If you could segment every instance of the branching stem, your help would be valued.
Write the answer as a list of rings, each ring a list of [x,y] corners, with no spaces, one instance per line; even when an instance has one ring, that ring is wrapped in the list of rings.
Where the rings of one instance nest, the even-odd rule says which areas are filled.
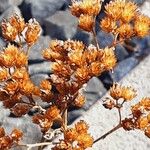
[[[122,124],[118,124],[118,125],[103,135],[94,141],[94,143],[96,143],[100,140],[104,139],[105,138],[110,134],[114,132],[123,126],[120,125]]]

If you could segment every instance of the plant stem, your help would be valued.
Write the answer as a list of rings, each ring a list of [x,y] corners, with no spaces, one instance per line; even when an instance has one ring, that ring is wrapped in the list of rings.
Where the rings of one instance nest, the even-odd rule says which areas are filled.
[[[63,117],[63,127],[65,132],[67,130],[67,126],[68,116],[68,111],[66,107]]]
[[[94,41],[96,45],[97,49],[99,49],[99,46],[97,38],[95,29],[94,28],[96,27],[93,27],[92,31],[94,39]]]
[[[41,142],[40,143],[46,142],[45,141],[45,139],[43,135],[42,134]],[[42,150],[43,146],[42,145],[38,147],[38,150]]]
[[[119,123],[121,124],[122,117],[121,116],[121,108],[118,108],[119,118]]]
[[[122,127],[120,123],[118,125],[103,135],[94,141],[94,143],[96,143],[100,140],[104,139],[105,138],[110,134],[114,132],[120,128]]]
[[[99,48],[99,46],[97,37],[95,29],[96,23],[96,16],[94,19],[94,25],[92,29],[92,31],[94,39],[95,44],[98,50]]]
[[[39,147],[49,145],[54,145],[50,142],[43,142],[43,143],[29,144],[22,144],[17,146],[21,146],[28,147],[28,150],[29,150],[34,147]]]

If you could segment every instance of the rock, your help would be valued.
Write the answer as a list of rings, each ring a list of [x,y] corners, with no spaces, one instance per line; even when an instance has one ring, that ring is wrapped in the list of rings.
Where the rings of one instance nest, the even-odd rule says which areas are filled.
[[[46,35],[50,35],[51,38],[55,38],[63,40],[67,39],[71,39],[74,35],[76,33],[77,29],[78,20],[72,15],[71,14],[69,10],[65,10],[67,11],[58,11],[53,15],[45,19],[44,23],[45,29],[45,33]]]
[[[20,130],[24,132],[22,142],[25,143],[30,144],[39,142],[41,138],[41,132],[39,127],[38,126],[38,125],[32,123],[32,122],[31,118],[27,115],[24,116],[19,118],[6,117],[3,121],[2,126],[3,127],[6,129],[7,133],[11,133],[11,131],[15,128],[21,129]],[[21,146],[20,149],[18,150],[21,150]]]
[[[50,74],[51,72],[50,64],[52,63],[46,61],[45,62],[32,64],[33,65],[29,65],[29,73],[32,77],[32,75],[41,73],[42,75],[42,73],[46,74]]]
[[[91,44],[91,42],[93,38],[94,37],[90,34],[78,28],[78,29],[76,33],[73,37],[73,40],[77,40],[81,41],[85,44],[87,45]]]
[[[2,19],[7,19],[15,14],[21,15],[20,9],[16,6],[12,6],[10,7],[4,11],[0,17],[0,21],[1,23]]]
[[[97,33],[97,36],[98,42],[100,46],[100,48],[105,48],[107,46],[111,45],[111,44],[113,41],[113,36],[112,35],[102,31],[101,31]]]
[[[3,49],[6,45],[6,43],[0,36],[0,51],[3,50]]]
[[[114,82],[117,82],[121,79],[138,64],[138,60],[137,59],[133,57],[130,57],[126,59],[117,64],[118,65],[114,68],[113,73],[111,71],[110,75]]]
[[[140,5],[146,0],[130,0],[133,2],[139,5]]]
[[[31,143],[36,143],[40,141],[41,137],[41,133],[39,127],[35,124],[33,124],[31,119],[28,115],[22,116],[24,117],[17,118],[9,117],[10,113],[10,111],[8,109],[4,108],[2,103],[0,101],[0,126],[4,128],[7,134],[10,134],[13,129],[16,128],[21,129],[19,130],[23,131],[23,138],[21,142],[30,144]],[[19,148],[15,148],[14,150],[23,150],[23,147],[17,147]]]
[[[118,61],[122,61],[123,60],[129,55],[125,48],[121,45],[117,45],[115,49],[115,53]]]
[[[84,114],[85,111],[89,110],[92,105],[97,101],[107,92],[101,81],[98,78],[94,77],[87,83],[87,84],[86,88],[84,89],[86,89],[84,93],[84,94],[86,97],[86,102],[83,107],[78,109],[74,109],[72,108],[70,112],[68,114],[69,124],[73,122],[76,119],[83,114]]]
[[[142,0],[144,1],[141,7],[140,6],[140,11],[144,14],[150,17],[150,12],[149,14],[150,6],[150,1],[148,0],[144,0],[146,1]]]
[[[26,8],[28,8],[28,11],[31,12],[32,17],[36,18],[42,25],[43,21],[43,20],[49,16],[53,15],[56,11],[61,9],[66,3],[64,0],[41,0],[43,1],[39,0],[34,1],[32,0],[25,0],[22,6],[22,8],[23,8],[25,9],[21,11],[25,12],[25,11],[27,12]],[[27,13],[26,15],[23,13],[26,17]]]
[[[42,50],[45,50],[43,49],[48,48],[50,41],[51,40],[49,36],[40,36],[38,41],[37,41],[35,45],[32,46],[30,51],[29,58],[29,62],[32,63],[37,62],[35,63],[43,61],[44,59],[42,56]]]
[[[46,74],[35,74],[31,76],[31,80],[32,80],[34,84],[38,86],[40,84],[41,80],[48,78],[48,75]]]
[[[87,84],[85,92],[86,100],[86,102],[83,108],[85,110],[87,110],[98,100],[105,94],[107,90],[105,88],[103,84],[97,77],[93,77]]]
[[[0,0],[0,12],[3,12],[4,11],[8,8],[13,5],[16,6],[20,5],[23,1],[24,0]]]

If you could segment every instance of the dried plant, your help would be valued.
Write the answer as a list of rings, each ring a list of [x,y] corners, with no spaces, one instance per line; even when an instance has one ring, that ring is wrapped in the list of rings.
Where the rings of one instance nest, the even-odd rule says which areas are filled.
[[[132,100],[136,95],[136,91],[130,87],[126,87],[114,84],[110,91],[111,98],[108,98],[103,104],[107,109],[117,108],[119,114],[120,120],[118,125],[110,131],[101,137],[95,140],[92,137],[88,132],[88,126],[86,122],[82,121],[75,124],[75,127],[70,128],[67,124],[68,120],[67,115],[68,108],[72,106],[82,107],[86,101],[83,91],[86,84],[92,77],[97,76],[106,71],[113,70],[117,62],[114,51],[117,44],[136,36],[143,37],[150,33],[150,19],[139,12],[137,5],[132,2],[121,0],[116,0],[105,5],[105,11],[106,15],[100,22],[100,27],[103,31],[114,34],[114,40],[111,45],[101,49],[98,43],[95,30],[96,18],[101,10],[102,0],[83,0],[77,1],[73,0],[70,9],[71,13],[78,18],[78,26],[83,30],[92,33],[95,41],[95,45],[85,45],[82,41],[68,40],[64,41],[60,40],[52,40],[47,49],[43,50],[42,54],[45,59],[52,62],[52,74],[46,79],[42,80],[39,86],[34,85],[30,78],[28,71],[28,58],[30,49],[36,42],[40,36],[41,28],[38,22],[34,19],[29,20],[27,24],[22,17],[15,15],[7,20],[3,20],[2,25],[2,34],[8,44],[9,45],[0,52],[0,97],[5,107],[10,109],[13,114],[20,117],[28,113],[32,109],[36,109],[37,111],[32,118],[33,123],[39,125],[43,134],[43,138],[48,141],[34,144],[21,144],[20,140],[23,134],[19,129],[14,129],[10,135],[5,135],[5,131],[1,126],[0,131],[0,150],[9,149],[13,146],[24,146],[30,149],[33,147],[39,147],[39,149],[46,145],[52,145],[52,150],[83,150],[90,147],[99,140],[104,138],[111,133],[122,127],[126,130],[136,129],[140,129],[144,131],[146,136],[150,137],[150,98],[144,98],[137,104],[131,108],[132,115],[122,120],[121,113],[121,109],[124,103]],[[52,141],[58,130],[64,137],[56,143]],[[37,96],[41,101],[49,103],[49,108],[46,109],[41,107],[37,102]],[[56,122],[61,127],[53,131],[52,127]],[[56,88],[55,93],[51,88]],[[10,44],[14,41],[15,45]],[[50,136],[54,133],[54,136]]]

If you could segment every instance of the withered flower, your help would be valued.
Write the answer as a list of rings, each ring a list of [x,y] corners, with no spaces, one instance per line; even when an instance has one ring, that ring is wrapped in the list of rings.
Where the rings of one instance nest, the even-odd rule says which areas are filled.
[[[106,47],[103,52],[104,52],[102,57],[101,60],[102,66],[103,66],[105,70],[110,70],[114,68],[116,64],[117,60],[115,55],[114,52],[114,47],[109,48],[107,47]]]
[[[40,83],[40,87],[42,90],[49,91],[51,90],[52,86],[48,80],[42,80]]]
[[[92,147],[94,140],[91,136],[90,134],[80,134],[77,139],[78,143],[78,144],[81,148],[85,149],[89,147]]]
[[[140,37],[143,37],[149,34],[150,32],[150,18],[142,14],[138,13],[137,13],[135,17],[134,24],[134,30],[136,35]]]
[[[116,32],[120,35],[118,36],[122,39],[127,39],[131,37],[134,33],[133,31],[133,27],[131,25],[127,24],[123,24],[118,28],[117,27]]]
[[[104,31],[110,33],[108,32],[112,32],[113,33],[117,27],[116,21],[115,21],[112,19],[108,17],[105,17],[105,18],[101,20],[100,25],[100,26]]]
[[[23,133],[22,131],[18,129],[14,129],[11,133],[10,136],[11,136],[13,140],[18,141],[20,140],[21,137],[22,139]]]
[[[86,14],[96,16],[98,15],[101,9],[101,0],[87,0],[79,1],[73,0],[72,3],[71,7],[69,8],[71,8],[71,12],[74,16],[78,17],[82,14]]]
[[[9,76],[8,70],[7,69],[4,69],[0,70],[0,81],[2,81],[6,80]]]
[[[11,18],[7,21],[8,20],[3,20],[2,25],[2,33],[5,39],[7,39],[9,41],[15,41],[17,36],[19,36],[24,29],[25,28],[25,24],[24,19],[20,16],[16,14],[14,16],[10,17]]]
[[[150,137],[150,125],[146,128],[145,133],[145,134],[149,139]]]
[[[25,23],[24,18],[23,18],[20,16],[16,14],[10,18],[9,21],[12,26],[17,29],[18,34],[19,34],[23,31],[25,27]]]
[[[135,127],[134,120],[133,122],[132,118],[125,118],[122,122],[122,126],[125,130],[130,131],[128,130],[133,130]]]
[[[44,116],[49,120],[54,121],[52,120],[60,119],[61,118],[60,114],[60,110],[55,106],[52,106],[48,109],[47,109]]]
[[[85,15],[81,14],[79,18],[79,25],[78,23],[79,28],[80,28],[88,32],[91,32],[94,26],[94,20],[93,16]]]
[[[98,15],[101,9],[101,0],[83,0],[83,1],[80,5],[81,9],[83,14],[86,14],[96,16]]]
[[[84,95],[80,94],[79,94],[75,100],[74,103],[74,105],[78,107],[82,107],[85,103],[86,100]]]
[[[104,100],[103,106],[107,109],[111,109],[115,107],[115,103],[114,100],[107,98],[105,102]]]
[[[141,116],[143,117],[139,117],[139,119],[137,121],[137,126],[139,129],[143,129],[146,128],[149,123],[148,124],[148,120],[146,116]]]
[[[0,127],[0,138],[5,136],[5,131],[3,127]]]
[[[7,20],[3,20],[1,27],[2,27],[2,33],[3,37],[9,41],[15,41],[16,38],[18,33],[17,34],[17,29],[13,27],[10,23],[10,22],[5,21]]]
[[[82,120],[81,121],[76,123],[75,126],[75,130],[76,128],[77,133],[82,134],[88,133],[87,132],[89,127],[88,126],[86,122]]]
[[[133,99],[136,95],[136,91],[130,87],[121,86],[117,84],[114,84],[112,88],[110,89],[110,93],[111,97],[112,97],[117,100],[121,98],[122,98],[126,101],[129,101]]]
[[[40,35],[41,29],[41,28],[38,22],[34,19],[30,19],[28,24],[27,25],[27,29],[25,33],[25,39],[28,45],[31,46],[37,41]]]
[[[67,129],[64,133],[65,142],[66,141],[72,142],[75,141],[77,138],[78,134],[74,128],[69,128],[71,129]]]

